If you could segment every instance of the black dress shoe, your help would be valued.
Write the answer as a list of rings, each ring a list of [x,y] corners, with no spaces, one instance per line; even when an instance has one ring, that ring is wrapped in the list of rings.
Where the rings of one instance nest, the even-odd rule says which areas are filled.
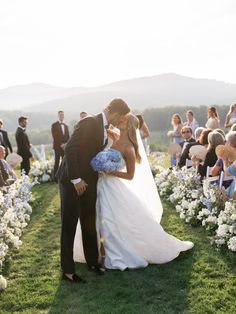
[[[94,265],[96,266],[88,266],[88,271],[94,272],[98,275],[104,275],[105,269],[102,268],[98,265]]]
[[[76,274],[74,274],[72,275],[72,279],[68,277],[63,273],[62,278],[64,280],[66,280],[72,283],[76,283],[74,284],[81,283],[86,283],[86,281],[84,280]]]

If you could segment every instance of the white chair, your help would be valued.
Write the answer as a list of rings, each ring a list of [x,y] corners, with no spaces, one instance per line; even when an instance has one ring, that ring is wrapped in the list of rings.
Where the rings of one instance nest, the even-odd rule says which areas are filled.
[[[213,167],[209,167],[208,165],[206,173],[206,181],[209,183],[211,183],[219,181],[219,184],[218,184],[220,188],[222,185],[223,177],[224,173],[222,171],[219,175],[215,176],[211,176],[211,174]]]
[[[226,176],[224,172],[222,170],[222,181],[221,179],[219,187],[222,187],[223,183],[224,182],[231,181],[232,179],[232,181],[236,180],[236,177],[234,176]]]
[[[185,165],[188,169],[188,167],[192,167],[193,165],[193,164],[192,160],[188,159],[186,159]]]

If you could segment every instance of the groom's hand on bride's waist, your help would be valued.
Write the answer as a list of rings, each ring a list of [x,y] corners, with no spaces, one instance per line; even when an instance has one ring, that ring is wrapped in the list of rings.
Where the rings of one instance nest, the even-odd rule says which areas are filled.
[[[85,192],[88,185],[84,180],[80,180],[80,182],[75,184],[74,185],[75,188],[79,196],[80,195],[81,195]]]

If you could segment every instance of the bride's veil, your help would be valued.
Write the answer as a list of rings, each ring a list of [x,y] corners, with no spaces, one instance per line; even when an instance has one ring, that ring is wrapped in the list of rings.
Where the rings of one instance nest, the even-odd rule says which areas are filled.
[[[162,216],[163,210],[162,204],[160,199],[154,179],[151,171],[146,153],[140,135],[139,130],[137,130],[137,137],[139,148],[139,152],[141,156],[142,160],[140,164],[136,164],[134,179],[130,181],[129,187],[132,188],[133,192],[138,195],[141,200],[146,204],[146,208],[148,212],[148,214],[152,216],[156,221],[160,222]]]

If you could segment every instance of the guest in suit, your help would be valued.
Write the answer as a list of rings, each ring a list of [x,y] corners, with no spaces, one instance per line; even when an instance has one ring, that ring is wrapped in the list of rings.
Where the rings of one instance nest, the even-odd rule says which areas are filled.
[[[18,120],[19,124],[18,128],[17,128],[15,136],[16,138],[17,148],[17,152],[22,158],[23,159],[21,163],[21,172],[23,169],[25,173],[27,176],[30,170],[30,159],[32,156],[30,149],[32,146],[30,143],[28,136],[26,132],[26,128],[28,123],[28,121],[27,117],[23,116],[20,116]]]
[[[51,131],[53,139],[53,146],[55,158],[54,171],[54,180],[56,181],[55,175],[56,175],[59,166],[60,160],[61,159],[63,158],[64,154],[65,145],[69,139],[69,130],[67,125],[63,122],[64,120],[64,112],[59,110],[58,115],[58,121],[52,124],[51,129]]]
[[[182,148],[182,152],[183,151],[188,143],[195,142],[195,138],[194,140],[193,135],[192,128],[188,126],[183,126],[181,130],[181,134],[184,141],[179,144]]]
[[[187,159],[191,159],[189,157],[189,152],[191,147],[197,145],[201,145],[199,141],[199,140],[201,133],[206,129],[202,127],[198,127],[195,131],[195,136],[196,142],[191,142],[186,145],[181,154],[178,165],[181,169],[184,165],[185,167],[186,161]]]
[[[0,145],[4,146],[5,148],[5,153],[6,151],[5,158],[8,154],[8,148],[11,153],[13,152],[12,147],[12,146],[9,140],[7,131],[3,130],[3,122],[4,121],[0,120]]]
[[[128,106],[123,100],[118,98],[111,101],[104,111],[96,116],[91,116],[81,120],[74,131],[65,148],[65,155],[58,171],[57,177],[59,182],[61,202],[61,216],[62,220],[61,243],[61,266],[63,274],[63,279],[68,280],[72,283],[78,283],[83,280],[75,274],[75,267],[73,257],[73,246],[77,223],[79,216],[81,227],[84,253],[89,270],[101,275],[103,273],[99,265],[99,257],[97,241],[96,222],[96,209],[97,187],[98,173],[93,170],[90,164],[92,158],[105,147],[107,140],[107,128],[109,124],[115,125],[123,119],[125,119],[130,110]]]

